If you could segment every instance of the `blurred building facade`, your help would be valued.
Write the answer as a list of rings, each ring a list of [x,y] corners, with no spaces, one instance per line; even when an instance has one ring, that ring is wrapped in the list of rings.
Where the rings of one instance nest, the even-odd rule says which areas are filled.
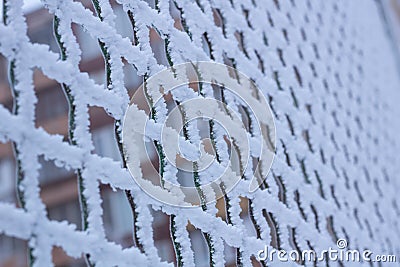
[[[80,231],[82,223],[76,175],[74,171],[58,167],[54,162],[39,157],[41,165],[39,177],[42,201],[46,204],[48,219],[68,222],[76,225]],[[40,70],[36,69],[34,73],[34,85],[37,99],[36,110],[36,126],[41,127],[50,134],[60,134],[66,142],[68,138],[68,102],[60,85],[55,81],[45,76]],[[124,192],[120,190],[115,191],[102,184],[101,189],[104,226],[108,240],[120,244],[123,248],[133,246],[132,229],[133,222],[132,213]],[[102,108],[90,107],[90,130],[95,149],[93,153],[116,160],[121,160],[114,134],[114,121]],[[104,60],[97,40],[93,39],[81,26],[73,24],[72,28],[82,51],[82,59],[79,66],[81,71],[87,72],[94,81],[99,84],[105,84]],[[28,35],[32,43],[47,44],[52,52],[59,53],[59,49],[53,31],[53,16],[45,9],[39,7],[26,12],[26,19],[28,26]],[[11,143],[0,143],[0,201],[12,203],[19,207],[16,189],[16,163]],[[0,267],[27,267],[27,242],[0,234]],[[164,261],[175,262],[175,255],[169,231],[169,217],[163,213],[152,211],[154,219],[153,224],[155,244],[160,258]],[[195,255],[195,266],[209,266],[208,249],[202,233],[189,225],[189,233]],[[8,80],[8,62],[0,53],[0,104],[12,111],[13,99]],[[112,1],[116,18],[116,29],[124,37],[133,38],[133,30],[128,17],[121,6]],[[68,266],[75,267],[86,266],[84,258],[75,259],[70,257],[59,247],[54,247],[52,253],[54,266]],[[150,34],[151,46],[159,64],[168,66],[164,42],[155,31],[151,29]],[[125,85],[130,97],[141,84],[143,79],[138,76],[133,66],[125,63],[124,67],[125,77]],[[227,263],[233,265],[236,256],[233,248],[227,247],[225,253]],[[178,11],[171,10],[171,14],[176,14],[176,27],[181,28]],[[95,14],[90,0],[83,0],[83,4]],[[219,216],[223,218],[224,214],[221,207]],[[149,0],[149,4],[154,6],[154,1]]]
[[[76,175],[73,171],[58,167],[51,161],[42,158],[39,159],[41,166],[40,172],[41,198],[46,206],[49,219],[61,221],[65,220],[76,225],[77,229],[81,229],[81,216]],[[36,126],[41,127],[49,133],[62,135],[68,141],[68,102],[59,84],[45,76],[39,70],[35,70],[34,79],[35,90],[38,101],[36,107]],[[133,246],[132,233],[132,218],[131,211],[124,192],[111,190],[108,186],[101,186],[104,225],[108,239],[125,247]],[[120,156],[115,142],[113,119],[106,114],[103,109],[90,107],[90,126],[93,137],[94,149],[93,153],[119,160]],[[86,72],[98,83],[104,83],[104,61],[97,42],[77,24],[72,27],[82,51],[82,58],[80,69]],[[53,34],[53,17],[45,8],[39,8],[26,14],[26,18],[28,25],[28,35],[33,43],[47,44],[53,52],[59,53],[59,49]],[[0,143],[0,201],[14,203],[18,206],[16,191],[16,167],[14,155],[11,143]],[[0,234],[0,267],[27,266],[27,242]],[[174,260],[174,254],[168,231],[168,218],[164,213],[154,214],[155,241],[161,258],[170,262]],[[8,62],[0,54],[0,103],[12,111],[13,100],[8,81]],[[53,247],[53,261],[56,266],[86,266],[83,258],[73,259],[67,256],[61,248]],[[119,33],[132,39],[133,35],[131,25],[121,6],[114,5],[115,11],[118,18],[116,22]],[[137,76],[132,66],[126,65],[124,70],[127,78],[125,84],[130,93],[140,85],[142,78]],[[84,5],[93,10],[89,0]],[[155,50],[163,48],[156,41]]]

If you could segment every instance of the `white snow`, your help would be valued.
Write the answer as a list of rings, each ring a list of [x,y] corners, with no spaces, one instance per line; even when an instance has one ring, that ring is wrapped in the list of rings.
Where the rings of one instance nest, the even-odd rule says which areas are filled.
[[[122,37],[115,28],[115,15],[108,1],[101,1],[103,22],[78,1],[42,1],[48,10],[60,18],[60,32],[67,51],[67,59],[63,60],[46,45],[31,43],[26,34],[25,13],[37,7],[36,1],[10,0],[9,21],[7,25],[0,23],[0,53],[10,61],[15,60],[17,102],[21,107],[15,115],[0,105],[0,142],[16,142],[25,177],[19,188],[25,193],[26,206],[22,209],[0,202],[0,233],[28,240],[36,259],[35,266],[52,266],[51,246],[61,246],[70,257],[78,257],[88,252],[97,266],[173,266],[161,261],[154,246],[151,209],[176,215],[176,241],[181,244],[183,261],[188,266],[194,265],[194,257],[186,227],[188,222],[211,237],[219,265],[223,265],[224,244],[240,249],[244,266],[251,266],[250,257],[271,243],[271,230],[263,212],[272,214],[277,227],[281,248],[291,250],[291,228],[299,249],[323,250],[335,245],[335,238],[346,237],[351,249],[367,247],[376,254],[400,253],[398,216],[400,204],[397,196],[399,166],[398,149],[400,82],[395,56],[375,2],[356,0],[323,1],[201,0],[197,1],[177,0],[191,35],[175,27],[168,0],[159,0],[159,10],[153,9],[144,1],[116,0],[127,11],[132,11],[135,18],[139,45],[133,45],[130,39]],[[187,86],[171,91],[173,99],[193,104],[184,106],[187,117],[212,117],[222,125],[215,123],[216,148],[220,162],[201,150],[200,130],[195,122],[188,125],[189,139],[185,140],[173,127],[165,127],[169,111],[160,90],[149,89],[149,94],[156,104],[157,120],[152,120],[135,105],[131,105],[125,85],[122,58],[138,70],[138,75],[154,75],[165,67],[159,64],[150,45],[149,28],[155,29],[168,44],[170,58],[175,67],[184,62],[210,61],[208,51],[203,50],[204,32],[211,45],[211,53],[216,63],[223,63],[233,59],[238,70],[252,80],[262,92],[259,97],[242,75],[240,87],[227,73],[216,81],[232,89],[224,97],[232,118],[214,102],[204,103],[215,97],[211,86],[204,84],[204,97]],[[89,229],[81,232],[66,222],[49,221],[44,204],[41,200],[38,178],[38,159],[41,155],[66,168],[82,170],[89,210]],[[77,107],[75,135],[77,146],[70,145],[60,136],[50,134],[35,126],[35,96],[32,73],[36,66],[47,76],[70,87]],[[200,207],[182,208],[178,205],[188,206],[181,189],[173,186],[177,181],[176,154],[201,164],[200,181],[205,184],[216,178],[222,170],[226,171],[221,180],[229,184],[233,177],[239,178],[238,184],[229,192],[231,225],[216,216],[215,202],[209,203],[204,211]],[[135,247],[125,249],[107,240],[103,230],[100,184],[131,191],[138,207],[139,238],[147,253],[143,254]],[[125,143],[132,156],[128,167],[135,178],[115,160],[90,153],[93,149],[88,110],[91,105],[101,107],[116,120],[122,120],[126,109],[129,115],[125,122],[131,131],[124,133],[132,141]],[[81,51],[71,28],[71,23],[80,24],[93,38],[103,41],[110,55],[112,85],[98,85],[85,73],[80,71]],[[151,183],[143,172],[140,157],[133,156],[145,151],[145,139],[163,142],[163,151],[171,160],[166,166],[164,189]],[[240,198],[250,198],[255,222],[261,229],[259,238],[247,228],[241,217]],[[243,178],[238,177],[226,141],[227,132],[236,139],[242,155],[238,162],[248,165]],[[171,73],[160,80],[148,80],[172,88],[188,79],[178,67],[176,77]],[[268,189],[257,189],[252,170],[255,166],[253,160],[261,155],[259,174],[267,177]],[[247,102],[250,112],[250,132],[241,125],[241,118],[234,117]],[[276,133],[264,127],[271,124],[266,103],[270,105],[274,116]],[[218,190],[204,186],[206,198],[214,198]],[[161,203],[146,193],[155,193],[173,206]],[[276,143],[276,154],[268,153],[268,142]],[[222,17],[223,25],[216,25],[217,9]],[[268,163],[275,156],[270,174]],[[333,235],[328,222],[332,218]],[[180,12],[173,8],[174,17]]]

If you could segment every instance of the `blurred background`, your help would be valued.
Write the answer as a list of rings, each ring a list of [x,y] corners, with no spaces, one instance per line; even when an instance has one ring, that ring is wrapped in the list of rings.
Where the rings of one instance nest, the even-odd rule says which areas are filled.
[[[77,180],[74,172],[58,167],[51,161],[41,158],[40,182],[41,186],[41,197],[47,208],[48,218],[60,221],[66,220],[81,229],[81,218]],[[62,135],[67,141],[68,119],[68,104],[65,96],[59,84],[43,75],[39,70],[35,70],[34,83],[38,102],[36,106],[36,126],[44,128],[49,133]],[[130,208],[123,191],[114,191],[102,184],[101,189],[104,213],[103,218],[108,239],[128,248],[133,245],[132,234],[132,217]],[[53,52],[59,53],[59,49],[53,34],[53,16],[36,1],[27,1],[24,7],[28,28],[28,35],[33,43],[47,44]],[[93,153],[119,160],[120,156],[114,136],[114,121],[100,108],[90,107],[91,129],[95,149]],[[80,64],[81,71],[87,72],[93,80],[100,84],[104,84],[104,61],[97,41],[88,34],[78,25],[73,25],[73,29],[82,50],[82,60]],[[14,203],[18,206],[15,187],[15,161],[11,143],[0,143],[0,201]],[[27,246],[26,241],[8,237],[0,234],[0,267],[27,266]],[[167,215],[153,211],[154,221],[153,225],[155,243],[162,260],[173,262],[175,258],[169,232],[169,221]],[[393,45],[397,50],[400,45],[400,1],[389,0],[380,2],[388,28],[393,37]],[[13,100],[8,82],[8,64],[4,57],[0,54],[0,103],[12,111]],[[208,266],[208,252],[201,232],[193,228],[190,233],[197,266]],[[113,3],[117,19],[116,23],[118,32],[123,36],[132,39],[133,34],[130,21],[120,5]],[[61,248],[53,247],[53,259],[56,266],[86,266],[84,259],[73,259],[67,256]],[[125,64],[125,85],[131,95],[142,82],[142,77],[137,76],[135,69],[130,64]],[[164,41],[152,30],[151,35],[152,50],[161,64],[168,65],[164,50]],[[226,250],[227,262],[234,263],[235,259],[234,251]],[[93,11],[91,1],[82,1],[85,5]],[[178,16],[176,16],[177,27],[181,27]],[[155,4],[149,1],[150,6]]]
[[[41,197],[47,208],[48,217],[52,220],[67,221],[76,225],[81,230],[81,216],[76,175],[73,171],[58,167],[52,162],[41,157],[40,161],[41,165],[40,173]],[[36,127],[41,127],[50,134],[58,134],[64,136],[64,140],[68,142],[68,103],[63,91],[58,83],[42,74],[37,68],[34,73],[34,85],[38,101],[36,105]],[[108,239],[125,247],[133,247],[132,230],[133,222],[132,213],[124,192],[119,190],[114,191],[106,185],[101,185],[103,216],[104,225]],[[28,35],[32,43],[47,44],[52,52],[59,53],[59,48],[53,33],[53,16],[41,5],[40,1],[25,1],[24,9],[28,26]],[[120,161],[120,155],[114,135],[114,121],[102,108],[90,107],[90,126],[95,148],[94,153]],[[80,25],[73,24],[73,30],[82,51],[82,59],[79,67],[81,71],[87,72],[96,83],[101,84],[105,82],[104,60],[97,41],[84,31]],[[0,143],[0,201],[18,204],[15,186],[16,169],[12,143]],[[0,234],[0,267],[6,267],[27,266],[27,242]],[[168,216],[161,212],[153,212],[154,221],[153,225],[155,245],[162,260],[172,262],[176,259],[170,236]],[[0,53],[0,103],[11,111],[13,104],[13,100],[8,80],[8,62]],[[201,231],[189,228],[192,245],[196,255],[196,266],[208,266],[208,250]],[[119,34],[132,40],[133,34],[132,27],[128,17],[121,6],[112,1],[115,14],[117,18],[116,27]],[[69,266],[73,267],[86,266],[84,258],[74,259],[67,256],[61,248],[55,246],[52,252],[55,266]],[[130,65],[125,63],[124,69],[125,75],[125,85],[131,97],[137,87],[141,85],[143,77],[138,76],[135,69]],[[165,53],[165,43],[153,29],[150,34],[152,49],[160,64],[168,65]],[[226,250],[228,262],[235,263],[235,250]],[[171,15],[176,14],[176,27],[181,27],[177,10],[171,10]],[[81,1],[85,6],[94,12],[91,1]],[[154,6],[154,1],[149,0],[149,4]]]

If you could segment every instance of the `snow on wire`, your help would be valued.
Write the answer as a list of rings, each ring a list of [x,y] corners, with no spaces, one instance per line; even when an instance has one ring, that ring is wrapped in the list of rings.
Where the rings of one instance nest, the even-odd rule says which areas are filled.
[[[113,7],[107,0],[92,1],[96,14],[79,2],[43,0],[45,7],[54,17],[55,36],[61,53],[52,53],[47,45],[30,42],[20,0],[4,1],[3,21],[0,25],[0,53],[8,60],[10,86],[13,92],[14,108],[12,114],[0,105],[0,142],[13,141],[17,163],[17,187],[21,208],[0,202],[0,233],[28,241],[32,266],[52,266],[51,249],[59,245],[70,257],[79,257],[84,254],[89,266],[172,266],[159,258],[152,237],[152,209],[170,215],[171,233],[178,265],[194,266],[194,256],[187,228],[188,222],[203,233],[209,250],[209,265],[224,266],[224,246],[236,248],[236,265],[252,267],[257,252],[266,245],[272,248],[321,251],[335,245],[338,238],[345,238],[352,249],[368,248],[375,253],[400,254],[399,201],[397,195],[399,166],[397,134],[400,130],[399,89],[400,81],[393,48],[387,35],[378,3],[373,1],[341,1],[183,0],[159,0],[152,4],[139,0],[116,0],[132,23],[134,34],[131,39],[123,37],[117,32]],[[259,190],[250,194],[244,180],[225,196],[226,215],[224,220],[215,215],[218,211],[214,203],[188,209],[164,205],[144,193],[133,180],[126,168],[126,162],[119,162],[92,153],[93,148],[92,135],[89,129],[89,106],[101,107],[115,119],[116,139],[121,142],[121,122],[130,100],[124,84],[123,61],[132,64],[140,76],[150,77],[162,69],[186,62],[210,60],[232,66],[247,75],[262,91],[272,110],[276,126],[276,156],[270,172]],[[48,220],[45,206],[40,197],[38,156],[53,160],[59,165],[77,171],[84,230],[78,231],[73,224]],[[37,99],[34,92],[33,68],[38,68],[48,77],[60,83],[70,104],[69,143],[35,126],[35,106]],[[125,249],[106,239],[102,218],[100,183],[125,191],[134,213],[134,247]],[[104,85],[98,85],[84,72],[80,71],[81,51],[71,27],[72,23],[81,25],[99,44],[105,60],[106,76]],[[150,30],[155,31],[165,44],[166,67],[150,47]],[[223,133],[214,127],[219,157],[227,158],[228,147],[221,141]],[[243,105],[227,94],[224,99],[232,109],[239,110]],[[198,135],[196,125],[189,124],[187,130],[195,143]],[[165,163],[168,176],[177,171]],[[246,215],[253,226],[251,230],[245,226]],[[249,206],[244,212],[240,206],[241,202]],[[344,264],[335,261],[328,266]]]

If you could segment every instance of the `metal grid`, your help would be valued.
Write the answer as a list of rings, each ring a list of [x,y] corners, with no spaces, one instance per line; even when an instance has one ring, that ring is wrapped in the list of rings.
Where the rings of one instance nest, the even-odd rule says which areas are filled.
[[[15,102],[13,115],[0,106],[0,141],[14,141],[18,168],[18,189],[22,209],[0,202],[0,232],[29,241],[33,266],[52,266],[51,251],[53,245],[61,246],[72,258],[86,254],[88,264],[99,266],[152,266],[171,265],[160,261],[152,239],[152,208],[172,216],[172,235],[179,265],[193,266],[194,257],[187,228],[188,222],[204,233],[210,252],[210,265],[223,266],[224,245],[237,248],[239,265],[253,265],[256,253],[266,245],[271,248],[290,250],[314,249],[320,251],[334,246],[339,238],[345,238],[351,249],[369,249],[377,253],[400,253],[399,203],[397,197],[399,162],[396,156],[399,146],[396,136],[399,130],[399,82],[394,53],[380,17],[378,4],[372,1],[216,1],[158,1],[154,6],[142,1],[119,0],[134,28],[132,39],[120,37],[115,28],[115,16],[108,1],[93,1],[97,14],[93,13],[77,1],[43,1],[46,7],[55,17],[55,36],[60,46],[60,54],[50,52],[46,45],[32,44],[26,34],[27,28],[22,11],[22,1],[5,1],[4,23],[0,24],[0,53],[8,59],[10,66],[10,80]],[[150,47],[149,30],[155,30],[165,44],[165,55],[170,66],[188,61],[211,60],[233,66],[247,75],[261,88],[273,111],[277,130],[276,157],[264,188],[249,194],[242,185],[229,194],[231,219],[225,221],[215,215],[216,209],[210,204],[208,209],[182,209],[161,204],[148,196],[139,189],[121,163],[94,154],[89,124],[88,106],[100,106],[115,119],[117,140],[120,134],[120,122],[130,100],[124,86],[123,59],[137,69],[139,75],[150,76],[163,68]],[[38,172],[40,155],[77,171],[84,224],[83,231],[76,230],[73,225],[49,220],[39,194]],[[35,96],[32,77],[34,67],[38,68],[47,76],[58,81],[65,91],[71,106],[70,119],[70,143],[35,127]],[[125,190],[134,210],[136,247],[124,249],[106,239],[103,227],[99,183]],[[107,77],[104,85],[98,85],[78,68],[81,52],[71,28],[71,23],[80,24],[93,38],[98,39],[105,59]],[[249,212],[255,230],[250,231],[244,227],[239,197],[250,200]],[[329,266],[350,264],[333,261]],[[325,261],[317,264],[325,267]]]

